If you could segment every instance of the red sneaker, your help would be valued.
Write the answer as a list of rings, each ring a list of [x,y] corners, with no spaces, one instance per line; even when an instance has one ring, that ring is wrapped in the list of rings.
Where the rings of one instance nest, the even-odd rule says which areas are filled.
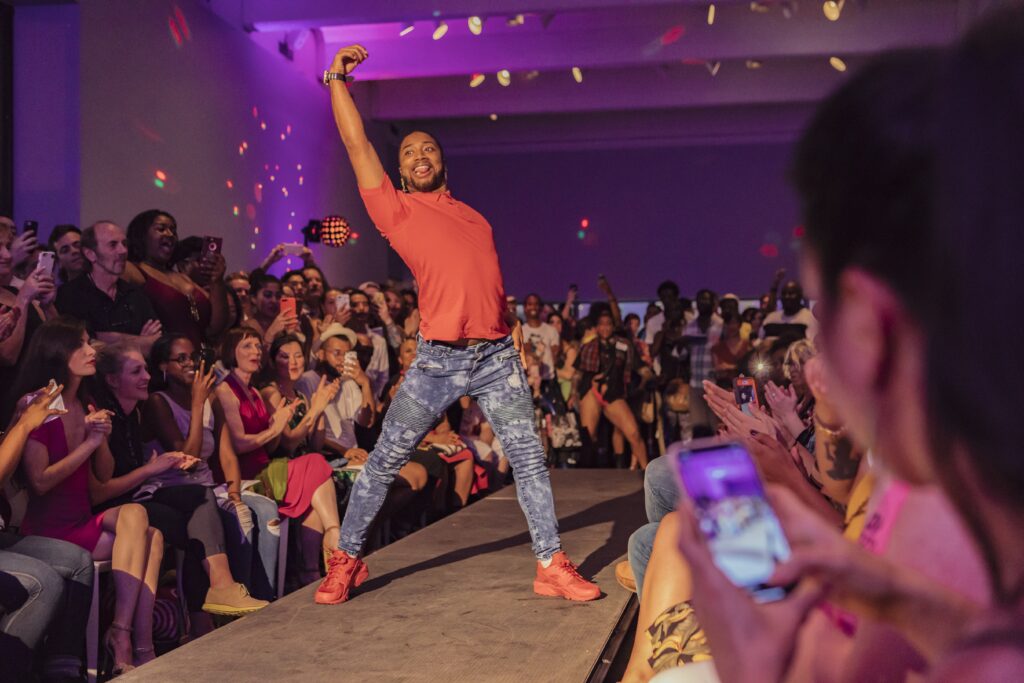
[[[360,559],[352,557],[341,550],[335,550],[328,560],[327,567],[327,574],[315,593],[314,600],[316,604],[337,604],[348,600],[350,588],[360,586],[368,577],[368,570],[364,562]]]
[[[561,597],[574,601],[589,601],[597,599],[602,594],[598,586],[582,577],[564,552],[558,551],[552,558],[550,565],[545,569],[538,560],[536,577],[534,583],[534,592],[540,595],[552,597]]]

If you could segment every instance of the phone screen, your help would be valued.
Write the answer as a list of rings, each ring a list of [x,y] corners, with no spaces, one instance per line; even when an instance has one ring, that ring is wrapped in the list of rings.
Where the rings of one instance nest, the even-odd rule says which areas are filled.
[[[282,297],[280,301],[280,313],[284,313],[289,312],[293,314],[297,314],[296,299],[292,297]]]
[[[757,394],[757,386],[755,378],[739,377],[734,380],[733,386],[735,399],[738,407],[748,415],[752,414],[750,405],[757,406],[759,405]]]
[[[350,296],[347,294],[341,293],[343,294],[338,294],[335,298],[335,306],[337,311],[339,312],[343,309],[349,307],[350,303]]]
[[[716,564],[734,584],[747,590],[761,603],[785,597],[786,588],[766,585],[777,564],[790,556],[790,550],[778,520],[767,500],[754,463],[745,449],[737,443],[710,443],[703,446],[694,441],[691,448],[680,451],[677,462],[679,476],[686,495],[693,501],[701,530],[707,540]]]
[[[55,253],[49,251],[39,252],[37,264],[37,270],[50,274],[53,272],[55,261]]]

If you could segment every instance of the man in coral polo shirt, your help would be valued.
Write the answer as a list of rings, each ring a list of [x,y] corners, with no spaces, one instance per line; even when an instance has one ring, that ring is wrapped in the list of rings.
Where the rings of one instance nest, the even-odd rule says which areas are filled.
[[[380,437],[354,487],[340,533],[339,547],[328,561],[328,573],[315,594],[316,603],[335,604],[347,600],[350,590],[365,581],[369,574],[360,557],[367,533],[398,471],[447,407],[463,395],[474,396],[497,434],[515,473],[518,498],[525,514],[538,561],[534,592],[574,600],[593,600],[601,595],[597,585],[581,577],[561,548],[549,478],[541,443],[534,427],[532,398],[525,378],[520,322],[507,314],[502,276],[490,226],[482,214],[450,196],[441,145],[430,135],[417,131],[403,138],[399,152],[402,193],[394,188],[364,131],[362,120],[346,87],[344,77],[368,57],[366,50],[359,45],[339,50],[325,79],[330,88],[334,117],[351,162],[367,212],[379,230],[408,265],[419,285],[420,327],[416,361],[407,372],[385,418]]]

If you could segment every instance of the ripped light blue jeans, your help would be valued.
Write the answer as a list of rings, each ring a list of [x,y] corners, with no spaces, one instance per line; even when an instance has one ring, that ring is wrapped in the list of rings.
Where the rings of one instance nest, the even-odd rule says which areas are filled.
[[[406,375],[385,417],[380,437],[353,489],[341,529],[339,547],[354,557],[362,551],[368,530],[379,510],[397,473],[449,405],[466,394],[476,399],[502,445],[514,472],[519,503],[526,517],[534,551],[538,559],[546,560],[561,549],[549,477],[541,442],[535,428],[533,402],[524,371],[510,336],[462,349],[418,339],[416,359]]]

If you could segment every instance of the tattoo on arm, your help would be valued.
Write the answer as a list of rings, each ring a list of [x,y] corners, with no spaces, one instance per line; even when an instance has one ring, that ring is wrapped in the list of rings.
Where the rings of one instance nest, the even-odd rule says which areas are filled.
[[[847,438],[828,438],[825,443],[826,455],[830,466],[825,473],[834,480],[843,481],[851,480],[856,477],[862,453],[855,449],[851,441]]]

